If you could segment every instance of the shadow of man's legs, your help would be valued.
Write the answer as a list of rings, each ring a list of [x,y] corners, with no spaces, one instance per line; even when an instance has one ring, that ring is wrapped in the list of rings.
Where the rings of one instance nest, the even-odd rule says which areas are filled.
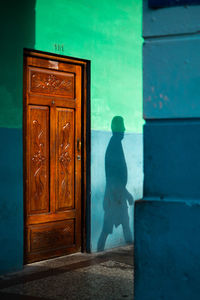
[[[112,132],[112,136],[108,144],[105,155],[105,164],[106,186],[103,204],[104,212],[104,222],[102,230],[98,241],[97,250],[100,251],[104,250],[106,241],[109,234],[112,234],[113,230],[113,226],[117,227],[120,225],[122,225],[124,236],[126,243],[132,242],[132,236],[129,224],[129,219],[127,201],[131,206],[133,203],[133,198],[126,188],[128,177],[127,167],[123,149],[122,145],[122,141],[124,137],[125,127],[123,118],[120,116],[116,116],[112,119],[111,126]]]

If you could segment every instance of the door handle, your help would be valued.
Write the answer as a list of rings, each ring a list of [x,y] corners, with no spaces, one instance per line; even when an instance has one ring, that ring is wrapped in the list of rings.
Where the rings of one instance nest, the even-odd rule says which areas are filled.
[[[81,140],[79,139],[77,139],[77,151],[80,152],[81,150]]]

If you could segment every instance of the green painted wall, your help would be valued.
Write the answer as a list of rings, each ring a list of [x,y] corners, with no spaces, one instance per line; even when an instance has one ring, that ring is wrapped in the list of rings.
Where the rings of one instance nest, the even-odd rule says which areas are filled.
[[[106,0],[98,1],[90,0],[86,1],[82,0],[37,0],[35,6],[35,19],[33,23],[34,10],[32,7],[32,17],[26,15],[26,10],[21,7],[24,13],[19,17],[15,16],[16,22],[13,22],[9,31],[8,39],[10,46],[14,43],[10,40],[13,36],[16,49],[14,55],[16,58],[14,67],[16,71],[15,75],[9,75],[11,65],[7,69],[8,75],[15,84],[11,95],[10,88],[6,89],[5,86],[0,86],[0,97],[4,99],[2,108],[0,112],[0,127],[22,127],[22,88],[21,84],[22,74],[22,51],[23,47],[31,47],[38,50],[57,53],[91,60],[91,113],[92,129],[99,130],[110,130],[110,123],[114,115],[120,115],[124,117],[126,122],[126,131],[138,132],[142,132],[142,72],[141,47],[142,41],[141,34],[142,4],[142,0]],[[64,50],[57,51],[54,44],[62,45]],[[11,46],[9,53],[12,56],[13,50]],[[26,32],[21,36],[19,32]],[[31,20],[34,27],[31,29]],[[33,5],[35,1],[29,1]],[[32,30],[32,34],[27,34]],[[30,27],[30,30],[25,29]]]
[[[104,0],[100,1],[88,0],[89,1],[80,0],[76,1],[72,0],[38,0],[36,7],[36,49],[54,52],[55,48],[54,43],[63,45],[64,49],[61,54],[83,58],[91,60],[91,111],[92,129],[101,130],[110,130],[110,122],[114,115],[120,115],[126,117],[127,131],[141,132],[142,118],[142,97],[141,74],[142,70],[141,63],[141,0]],[[51,10],[47,9],[51,6]]]
[[[0,127],[17,128],[22,128],[22,114],[23,92],[23,47],[34,48],[35,42],[35,4],[36,0],[26,0],[16,1],[8,0],[1,3],[0,14],[1,37],[0,58],[0,67],[1,65],[0,80]]]

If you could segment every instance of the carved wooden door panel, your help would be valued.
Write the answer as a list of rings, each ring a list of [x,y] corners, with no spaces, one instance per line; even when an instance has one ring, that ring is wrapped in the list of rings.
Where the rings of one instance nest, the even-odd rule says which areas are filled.
[[[37,57],[26,55],[24,61],[24,148],[25,154],[24,159],[25,195],[25,262],[27,263],[71,253],[79,251],[81,246],[81,143],[82,135],[81,126],[82,122],[81,107],[82,79],[81,66],[77,64]]]

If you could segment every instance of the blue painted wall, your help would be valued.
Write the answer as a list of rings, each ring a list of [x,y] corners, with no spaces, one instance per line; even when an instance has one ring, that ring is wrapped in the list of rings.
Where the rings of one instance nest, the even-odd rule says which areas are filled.
[[[200,50],[200,37],[195,35],[190,38],[185,36],[180,36],[178,39],[174,37],[169,39],[169,37],[166,39],[146,40],[143,49],[143,55],[144,72],[143,77],[145,82],[143,91],[144,99],[144,116],[146,119],[163,118],[185,118],[200,117],[200,104],[199,100],[200,88],[200,78],[199,74],[200,64],[199,54]]]
[[[177,120],[165,121],[167,120],[157,121],[147,121],[144,127],[144,197],[156,197],[159,199],[176,197],[175,198],[180,200],[184,198],[192,200],[195,199],[200,199],[199,177],[200,171],[200,120],[185,120],[183,119],[179,121]]]
[[[16,270],[22,268],[23,264],[23,160],[22,147],[23,143],[22,136],[22,129],[16,129],[0,128],[1,143],[0,144],[0,153],[1,157],[0,162],[0,180],[1,184],[0,199],[0,243],[1,247],[0,254],[0,273],[3,273]]]
[[[200,280],[199,276],[200,266],[200,256],[199,252],[200,246],[200,203],[190,206],[181,201],[177,202],[145,201],[137,202],[135,214],[136,218],[135,222],[136,226],[135,231],[135,256],[136,260],[135,271],[135,295],[134,299],[149,300],[199,300],[200,290]]]
[[[153,10],[148,8],[147,0],[143,0],[143,34],[145,41],[143,49],[143,96],[144,118],[146,122],[144,126],[144,196],[142,201],[135,201],[135,218],[134,222],[135,230],[135,300],[175,300],[180,299],[187,300],[191,299],[195,300],[199,299],[200,291],[200,280],[199,276],[200,268],[200,241],[199,237],[200,223],[200,193],[199,184],[200,162],[199,158],[200,148],[200,121],[199,90],[200,86],[199,73],[200,61],[198,51],[200,44],[199,32],[200,26],[199,20],[200,6],[174,7]]]
[[[145,39],[150,38],[158,38],[168,36],[173,36],[185,34],[190,34],[194,35],[200,30],[199,17],[199,13],[200,9],[199,6],[189,6],[173,7],[161,9],[148,9],[148,0],[143,0],[143,36]]]

